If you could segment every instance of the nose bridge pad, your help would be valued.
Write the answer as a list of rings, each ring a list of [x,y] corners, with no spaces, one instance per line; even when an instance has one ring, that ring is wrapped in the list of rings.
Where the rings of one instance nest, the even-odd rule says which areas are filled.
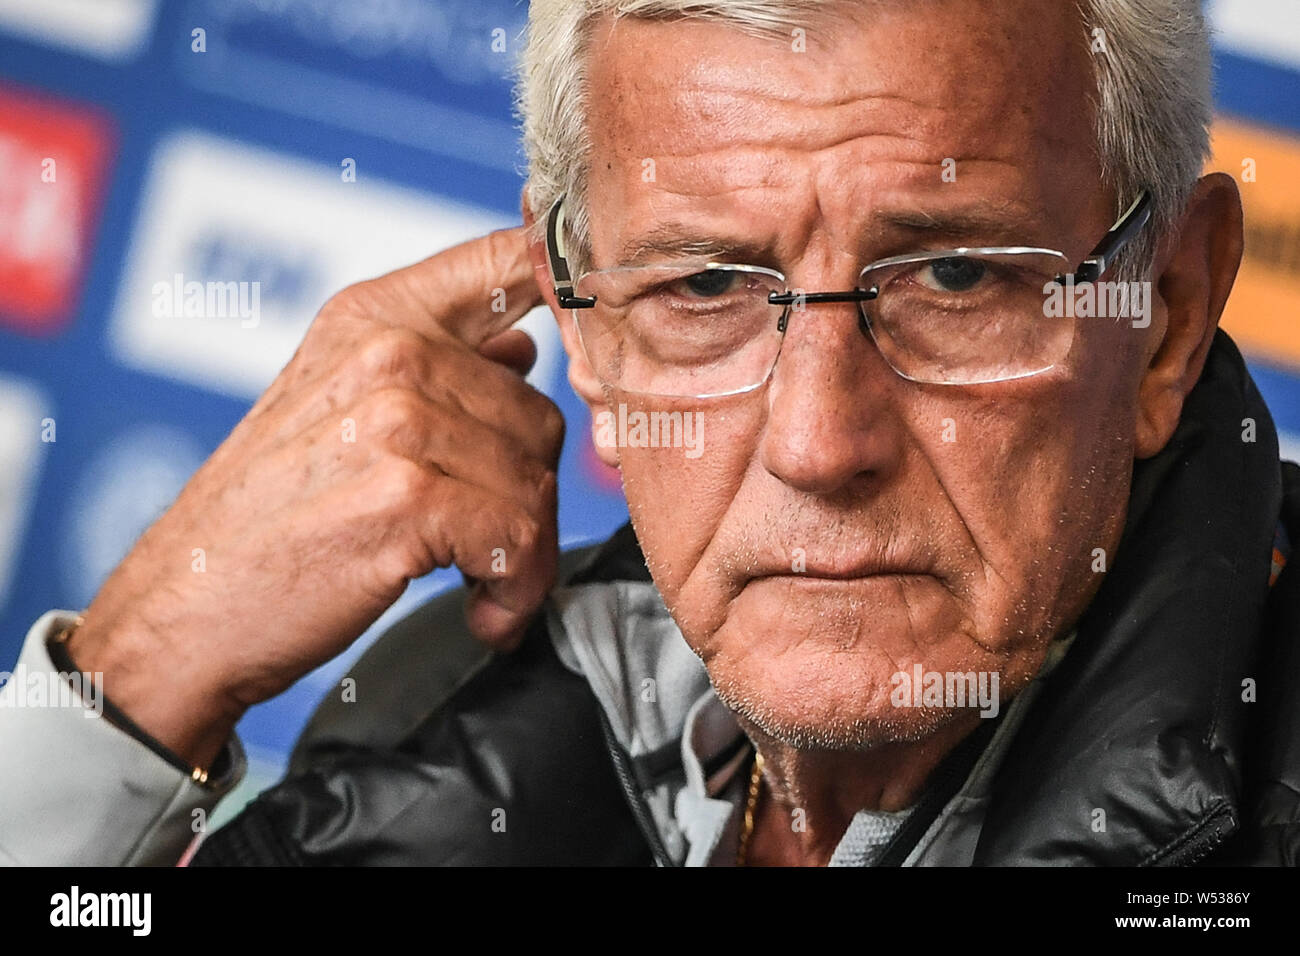
[[[865,303],[858,303],[858,324],[859,330],[865,338],[871,340],[874,338],[872,334],[871,324],[866,311]]]

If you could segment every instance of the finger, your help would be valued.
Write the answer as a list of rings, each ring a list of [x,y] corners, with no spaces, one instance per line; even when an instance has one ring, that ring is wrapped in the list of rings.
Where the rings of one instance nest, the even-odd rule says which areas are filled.
[[[478,348],[479,354],[490,360],[513,370],[521,376],[526,376],[535,363],[538,355],[536,344],[531,337],[521,329],[512,328],[483,342]]]
[[[472,634],[498,651],[510,651],[518,647],[526,631],[531,615],[499,604],[487,593],[486,582],[470,578],[467,583],[464,611],[466,622]]]
[[[368,396],[355,413],[356,429],[353,438],[359,446],[372,441],[407,459],[516,503],[531,511],[544,502],[552,487],[551,462],[531,457],[512,437],[479,420],[442,405],[411,389],[385,389]]]
[[[510,557],[505,557],[507,573],[479,578],[470,578],[465,607],[467,625],[478,638],[501,650],[510,650],[518,645],[535,613],[541,607],[555,580],[558,557],[558,533],[556,521],[554,489],[543,513],[540,526],[544,536],[535,548],[519,554],[514,562],[526,562],[526,566],[509,571]]]
[[[403,299],[405,308],[386,309],[374,317],[386,322],[403,325],[424,333],[445,332],[473,347],[509,328],[543,300],[529,255],[526,227],[520,226],[495,231],[447,249],[410,266],[395,271],[371,282],[384,284]]]
[[[554,402],[526,381],[515,371],[472,352],[465,352],[465,361],[440,364],[425,382],[424,388],[437,402],[455,406],[482,422],[512,437],[533,457],[554,463],[558,457],[565,433],[565,420]]]
[[[527,514],[512,502],[444,475],[431,478],[430,495],[439,501],[439,507],[416,524],[423,535],[425,547],[437,566],[454,565],[476,582],[467,593],[466,620],[474,636],[502,648],[515,642],[543,602],[555,579],[558,555],[554,483],[540,515]]]
[[[425,381],[423,388],[437,402],[455,406],[482,422],[510,436],[523,447],[530,456],[554,464],[558,459],[565,433],[565,421],[556,404],[513,371],[476,353],[466,351],[464,362],[441,363]]]
[[[530,385],[516,372],[449,338],[435,344],[408,329],[379,329],[370,328],[368,337],[338,341],[328,354],[317,354],[311,372],[301,379],[277,412],[282,422],[276,429],[277,441],[332,421],[334,426],[373,393],[392,387],[418,391],[435,402],[458,410],[513,438],[529,455],[545,461],[556,457],[564,432],[563,419],[553,402]],[[520,345],[506,344],[505,349],[523,352]]]

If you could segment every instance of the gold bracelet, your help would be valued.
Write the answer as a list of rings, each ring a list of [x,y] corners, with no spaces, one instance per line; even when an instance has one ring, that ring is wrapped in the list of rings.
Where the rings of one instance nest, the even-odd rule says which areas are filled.
[[[75,630],[84,624],[84,615],[78,613],[70,624],[66,624],[53,638],[54,643],[65,643]]]
[[[169,761],[178,767],[183,767],[187,764],[172,751],[165,747],[132,721],[125,713],[108,701],[101,688],[100,701],[110,722],[125,730],[141,742],[152,741],[150,748],[161,756],[165,753],[171,755]],[[52,642],[64,645],[63,655],[75,667],[70,655],[66,648],[67,641],[76,630],[84,624],[85,618],[83,614],[77,614],[74,620],[62,628],[54,637]],[[194,765],[189,772],[191,781],[201,786],[206,786],[209,778],[209,770]]]

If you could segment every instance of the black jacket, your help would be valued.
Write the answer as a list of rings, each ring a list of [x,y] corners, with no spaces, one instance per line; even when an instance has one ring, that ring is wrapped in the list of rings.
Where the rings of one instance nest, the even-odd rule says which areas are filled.
[[[975,854],[975,864],[1166,865],[1249,863],[1296,865],[1300,850],[1300,558],[1268,586],[1278,526],[1300,544],[1300,467],[1280,462],[1272,420],[1231,341],[1220,331],[1175,435],[1160,455],[1136,465],[1124,537],[1100,591],[1079,622],[1075,642],[1029,710],[1000,767]],[[299,741],[287,776],[204,842],[193,864],[671,864],[642,798],[657,781],[683,771],[671,749],[632,761],[619,745],[585,679],[560,663],[540,615],[520,649],[510,655],[489,655],[464,630],[459,592],[437,598],[384,634],[350,672],[365,693],[358,703],[324,702]],[[601,547],[565,555],[563,580],[649,580],[635,537],[626,526]],[[945,772],[970,766],[973,744],[951,758]],[[1093,832],[1096,808],[1105,809],[1106,832]],[[508,823],[503,830],[484,824],[496,814]]]

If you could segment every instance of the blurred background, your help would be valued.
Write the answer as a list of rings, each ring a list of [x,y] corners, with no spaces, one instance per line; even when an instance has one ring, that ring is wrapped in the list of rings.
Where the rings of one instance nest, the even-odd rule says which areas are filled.
[[[344,285],[411,262],[472,236],[518,222],[524,160],[512,119],[509,77],[526,20],[527,3],[502,0],[0,0],[0,670],[11,668],[28,628],[46,609],[84,609],[105,577],[287,361],[321,303]],[[1300,459],[1300,6],[1297,0],[1211,0],[1205,4],[1216,28],[1217,108],[1214,165],[1237,177],[1246,205],[1246,260],[1224,324],[1246,354],[1282,435],[1284,458]],[[532,381],[560,404],[570,424],[561,470],[561,537],[566,547],[605,537],[627,518],[617,479],[590,451],[587,411],[567,387],[562,350],[548,312],[538,309],[525,322],[540,346]],[[337,687],[350,662],[394,619],[461,578],[454,571],[420,579],[351,651],[246,715],[238,730],[250,757],[250,775],[218,816],[279,778],[290,749],[316,702]],[[186,315],[186,283],[236,283],[226,317]]]

